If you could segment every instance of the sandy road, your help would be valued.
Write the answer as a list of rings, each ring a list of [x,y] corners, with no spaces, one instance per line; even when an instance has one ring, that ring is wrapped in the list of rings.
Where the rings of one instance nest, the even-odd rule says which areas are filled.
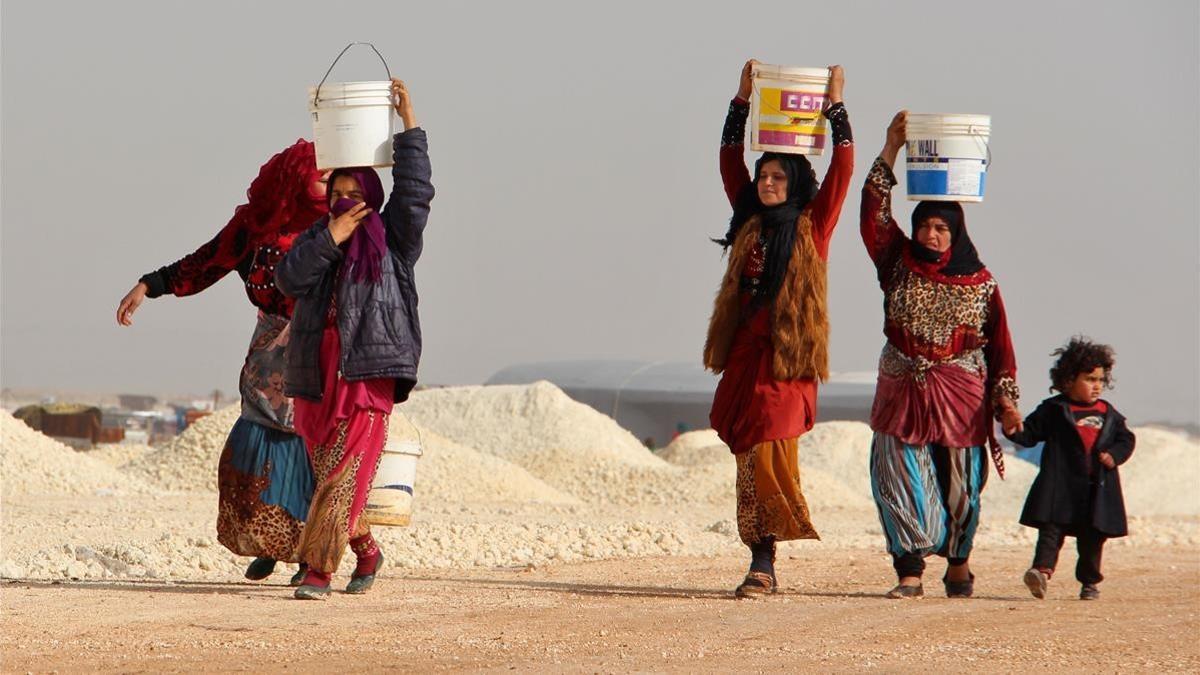
[[[926,599],[890,602],[877,596],[892,583],[885,559],[874,551],[831,549],[779,561],[782,593],[764,601],[735,601],[728,591],[744,570],[741,558],[663,558],[601,561],[521,570],[438,571],[381,579],[369,596],[336,595],[325,603],[293,601],[279,576],[273,584],[195,582],[5,582],[1,588],[3,671],[282,671],[462,669],[615,672],[634,670],[779,671],[962,671],[1200,671],[1200,557],[1195,550],[1114,548],[1105,561],[1108,575],[1100,602],[1080,602],[1071,572],[1075,553],[1064,552],[1064,572],[1053,581],[1048,600],[1033,601],[1019,581],[1030,552],[1015,548],[982,552],[976,558],[977,598],[963,601],[940,598],[940,567],[927,571]]]

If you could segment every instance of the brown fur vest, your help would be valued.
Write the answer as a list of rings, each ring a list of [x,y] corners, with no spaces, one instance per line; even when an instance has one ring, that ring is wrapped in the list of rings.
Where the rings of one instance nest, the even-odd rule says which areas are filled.
[[[806,208],[797,220],[796,245],[779,292],[771,306],[771,339],[773,347],[773,376],[778,380],[817,378],[822,381],[828,379],[828,341],[829,329],[826,299],[827,283],[827,263],[819,255],[811,236],[811,212]],[[760,233],[761,219],[756,215],[743,226],[730,250],[728,266],[715,300],[704,351],[704,366],[715,373],[723,373],[732,342],[741,320],[739,286],[742,270]]]

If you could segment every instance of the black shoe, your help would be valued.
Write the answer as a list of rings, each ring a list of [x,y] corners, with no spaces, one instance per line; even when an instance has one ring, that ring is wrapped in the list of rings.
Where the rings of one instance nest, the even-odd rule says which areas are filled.
[[[1044,599],[1047,591],[1048,579],[1042,571],[1036,568],[1031,568],[1024,574],[1023,581],[1035,599]]]
[[[884,596],[890,599],[903,599],[920,598],[924,596],[922,583],[915,586],[905,585],[897,585],[886,593]]]
[[[308,570],[308,566],[304,563],[300,563],[297,571],[291,578],[289,582],[289,586],[297,587],[302,585]]]
[[[371,588],[375,579],[376,575],[383,565],[384,557],[381,550],[376,561],[375,569],[369,574],[360,576],[352,576],[351,580],[344,591],[349,594],[362,594]]]
[[[964,581],[950,581],[947,576],[943,576],[943,582],[947,598],[970,598],[973,593],[973,584],[975,577],[974,573],[969,573],[969,579]]]
[[[267,557],[256,557],[248,566],[244,574],[245,578],[256,581],[265,579],[273,573],[277,560]]]
[[[1095,584],[1083,584],[1079,596],[1080,600],[1098,600],[1100,596],[1100,592]]]

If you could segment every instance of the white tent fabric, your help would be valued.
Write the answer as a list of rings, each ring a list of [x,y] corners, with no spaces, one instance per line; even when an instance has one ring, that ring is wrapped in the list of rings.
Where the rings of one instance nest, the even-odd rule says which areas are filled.
[[[575,400],[584,403],[609,416],[643,440],[653,440],[654,445],[665,445],[677,432],[708,428],[708,414],[718,377],[689,362],[655,362],[624,360],[576,360],[519,364],[502,369],[492,376],[486,384],[527,384],[541,380],[552,382]],[[867,421],[874,394],[875,373],[834,374],[830,381],[820,386],[818,405],[818,421],[839,420]]]

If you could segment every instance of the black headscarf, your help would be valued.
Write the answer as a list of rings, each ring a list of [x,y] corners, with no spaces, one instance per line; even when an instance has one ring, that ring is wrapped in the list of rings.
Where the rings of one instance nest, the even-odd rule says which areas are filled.
[[[932,250],[917,242],[916,233],[920,224],[929,218],[936,217],[942,219],[949,225],[951,233],[951,244],[948,261],[936,270],[941,274],[949,276],[964,276],[974,274],[984,268],[966,228],[964,214],[961,204],[957,202],[935,201],[921,201],[912,213],[912,238],[910,244],[912,256],[917,260],[930,265],[935,265],[942,261],[945,254]]]
[[[805,155],[766,152],[756,161],[752,181],[741,189],[737,197],[727,233],[715,242],[727,248],[733,244],[742,226],[754,216],[761,216],[762,237],[766,246],[766,256],[762,279],[763,293],[755,298],[761,302],[769,301],[776,296],[782,284],[795,245],[796,223],[802,211],[816,195],[818,187],[815,172]],[[762,166],[771,160],[778,161],[787,176],[788,188],[786,201],[778,205],[768,207],[763,205],[758,195],[757,185]]]

